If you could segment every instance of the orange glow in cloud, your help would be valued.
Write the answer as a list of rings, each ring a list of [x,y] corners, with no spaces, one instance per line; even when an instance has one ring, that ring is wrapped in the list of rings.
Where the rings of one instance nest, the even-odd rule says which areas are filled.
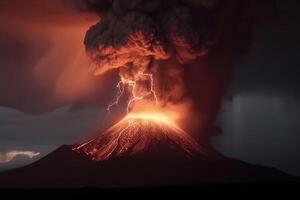
[[[95,103],[100,98],[107,93],[110,83],[111,77],[95,77],[87,71],[90,62],[86,55],[85,48],[83,42],[86,30],[100,18],[94,15],[96,14],[80,12],[70,6],[64,6],[62,1],[58,0],[43,2],[35,0],[23,1],[15,0],[9,1],[5,0],[1,2],[0,11],[1,31],[13,36],[24,43],[24,50],[22,49],[24,57],[19,58],[16,53],[14,60],[19,60],[19,64],[16,68],[22,69],[15,72],[16,82],[12,85],[24,85],[20,91],[26,90],[30,99],[37,98],[36,110],[42,112],[51,110],[64,105],[76,103]],[[28,77],[27,85],[17,82],[27,75]],[[23,48],[15,46],[14,49]],[[9,69],[9,66],[3,66]],[[11,93],[7,88],[8,93]]]

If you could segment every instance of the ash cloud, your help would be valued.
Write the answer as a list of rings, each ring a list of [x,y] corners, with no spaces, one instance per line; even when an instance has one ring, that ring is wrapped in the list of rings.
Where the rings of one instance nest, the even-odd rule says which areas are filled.
[[[126,1],[115,0],[115,1],[98,1],[96,5],[107,5],[106,11],[102,10],[98,11],[101,18],[100,22],[90,28],[85,37],[85,44],[88,54],[95,63],[92,70],[96,74],[101,74],[113,68],[117,68],[131,64],[135,66],[148,67],[153,59],[158,60],[167,59],[171,57],[177,58],[179,62],[183,64],[205,54],[216,39],[216,32],[213,19],[208,10],[199,3],[197,9],[193,9],[187,4],[180,1],[154,1],[150,3],[144,0]]]
[[[152,58],[159,59],[164,59],[168,58],[167,47],[157,25],[152,18],[144,14],[137,12],[129,12],[122,16],[109,15],[102,18],[100,22],[90,28],[86,35],[85,43],[88,54],[95,63],[95,69],[93,69],[95,74],[101,74],[104,72],[113,68],[118,68],[130,64],[143,67],[147,66],[150,62]]]
[[[86,50],[93,63],[91,69],[96,76],[116,68],[121,69],[120,77],[130,74],[134,74],[137,70],[157,74],[160,93],[160,97],[167,101],[179,102],[188,97],[194,101],[194,109],[202,119],[201,131],[210,135],[217,133],[221,130],[214,125],[217,114],[221,106],[222,99],[231,80],[233,70],[236,64],[248,51],[251,46],[252,34],[261,22],[266,22],[275,9],[276,1],[270,1],[244,0],[246,1],[232,0],[223,1],[219,0],[166,0],[160,1],[132,0],[128,1],[116,0],[90,0],[85,2],[84,9],[98,13],[100,21],[89,29],[85,37]]]
[[[170,0],[158,1],[135,0],[129,1],[113,0],[115,1],[87,1],[86,7],[96,11],[100,17],[100,21],[89,29],[86,34],[84,42],[86,49],[87,55],[91,58],[92,62],[90,69],[95,75],[103,75],[104,73],[113,69],[118,69],[121,80],[132,81],[136,83],[134,96],[129,92],[129,98],[135,98],[132,96],[154,98],[149,92],[149,81],[145,80],[145,74],[153,74],[155,81],[155,89],[158,93],[161,106],[182,102],[185,98],[184,68],[186,64],[200,57],[205,56],[211,47],[216,43],[218,34],[217,24],[209,10],[201,1],[174,1]],[[162,63],[163,59],[167,62]]]

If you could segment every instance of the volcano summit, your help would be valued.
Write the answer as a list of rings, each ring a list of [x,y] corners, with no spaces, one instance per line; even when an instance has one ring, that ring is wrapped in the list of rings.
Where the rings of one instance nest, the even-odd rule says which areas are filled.
[[[195,140],[181,129],[166,116],[155,113],[129,114],[123,119],[112,127],[96,138],[73,148],[73,150],[84,154],[90,157],[94,160],[106,160],[114,157],[131,156],[139,155],[148,156],[170,156],[193,157],[205,154],[203,150]]]

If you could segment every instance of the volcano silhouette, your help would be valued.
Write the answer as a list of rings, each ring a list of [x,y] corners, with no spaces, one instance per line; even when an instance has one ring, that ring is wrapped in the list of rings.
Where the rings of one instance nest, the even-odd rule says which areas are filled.
[[[238,160],[225,157],[218,153],[205,151],[205,149],[201,147],[189,136],[175,125],[165,121],[149,119],[142,119],[131,117],[123,120],[94,139],[79,145],[62,146],[48,155],[34,163],[18,169],[0,173],[0,188],[70,188],[93,187],[101,188],[116,187],[172,186],[187,185],[199,186],[221,184],[246,183],[299,183],[299,179],[295,177],[288,175],[276,169],[249,164]]]

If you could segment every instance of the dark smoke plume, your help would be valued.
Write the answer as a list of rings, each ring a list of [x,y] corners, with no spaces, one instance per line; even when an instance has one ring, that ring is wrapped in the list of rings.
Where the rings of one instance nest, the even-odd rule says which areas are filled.
[[[230,81],[233,68],[236,60],[241,58],[250,49],[253,30],[260,22],[265,21],[275,9],[276,1],[241,0],[155,0],[151,1],[143,0],[86,0],[83,9],[95,11],[100,17],[100,21],[89,29],[86,34],[85,41],[86,50],[93,63],[91,69],[96,76],[112,69],[119,68],[120,77],[129,77],[133,80],[137,81],[141,78],[134,75],[137,71],[148,72],[155,72],[159,80],[160,97],[166,101],[174,100],[181,101],[183,95],[193,100],[197,111],[202,121],[201,128],[203,133],[210,135],[220,132],[214,125],[217,113],[221,105],[221,100]],[[207,136],[202,133],[202,138]]]
[[[153,59],[159,60],[166,59],[173,57],[177,58],[179,62],[183,64],[205,54],[216,39],[216,30],[214,21],[207,8],[206,8],[198,2],[197,9],[191,7],[188,3],[172,1],[143,1],[139,0],[131,1],[126,1],[117,0],[113,1],[97,1],[97,5],[106,5],[106,10],[99,9],[98,11],[101,18],[100,22],[90,28],[86,35],[85,42],[86,48],[89,55],[95,63],[93,70],[95,74],[100,74],[112,68],[117,68],[132,64],[135,66],[145,67],[149,65]]]

